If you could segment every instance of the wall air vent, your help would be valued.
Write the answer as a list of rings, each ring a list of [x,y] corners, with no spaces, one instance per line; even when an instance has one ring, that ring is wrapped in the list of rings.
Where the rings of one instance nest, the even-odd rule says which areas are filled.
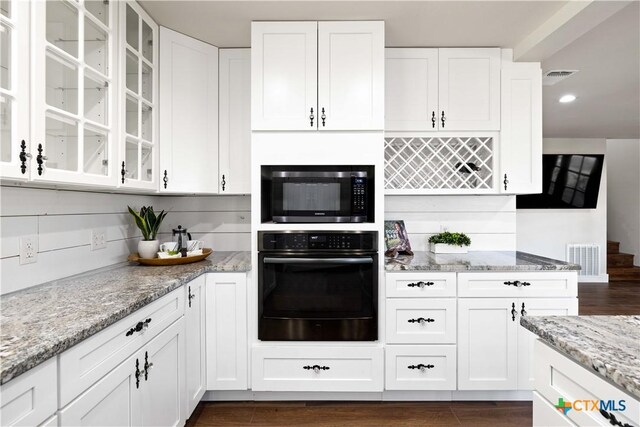
[[[546,72],[545,71],[542,81],[543,85],[550,86],[555,84],[565,79],[578,72],[578,70],[551,70]]]

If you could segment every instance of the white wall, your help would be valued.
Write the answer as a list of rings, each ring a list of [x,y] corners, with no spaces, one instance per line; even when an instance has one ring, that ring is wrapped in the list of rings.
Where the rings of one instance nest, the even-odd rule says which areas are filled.
[[[428,250],[428,238],[433,235],[445,230],[452,232],[463,232],[469,236],[471,240],[470,250],[516,250],[516,221],[515,196],[385,196],[385,220],[404,220],[413,250]]]
[[[523,251],[561,260],[566,260],[566,245],[570,243],[579,243],[598,244],[600,248],[600,276],[589,278],[584,278],[584,281],[607,281],[606,268],[607,212],[607,160],[605,156],[599,195],[596,209],[520,209],[516,211],[517,249]],[[546,138],[543,142],[543,154],[604,154],[606,150],[606,144],[604,139],[556,139]]]
[[[635,265],[640,265],[640,139],[628,139],[624,140],[606,140],[606,153],[608,169],[607,186],[608,191],[607,214],[608,229],[607,234],[608,239],[620,242],[620,252],[635,254]]]

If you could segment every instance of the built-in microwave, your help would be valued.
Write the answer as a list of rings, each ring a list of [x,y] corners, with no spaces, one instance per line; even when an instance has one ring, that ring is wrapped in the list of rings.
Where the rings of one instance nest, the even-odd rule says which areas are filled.
[[[307,223],[346,222],[357,223],[374,221],[374,166],[310,166],[261,166],[261,200],[262,222],[291,223]]]

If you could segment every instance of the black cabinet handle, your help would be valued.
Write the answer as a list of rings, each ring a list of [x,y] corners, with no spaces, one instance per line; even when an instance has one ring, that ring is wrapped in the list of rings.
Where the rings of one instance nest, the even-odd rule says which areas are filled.
[[[435,367],[434,365],[430,364],[425,365],[423,364],[420,364],[416,365],[410,365],[409,364],[408,369],[419,369],[420,371],[424,371],[427,369],[431,369]]]
[[[325,108],[323,107],[321,111],[322,113],[321,117],[322,123],[323,128],[325,125],[326,116],[325,112]]]
[[[121,183],[124,184],[125,180],[126,171],[125,166],[125,161],[123,161],[121,167]]]
[[[512,321],[515,321],[515,319],[518,313],[515,307],[515,303],[512,303],[512,308],[511,313],[512,317]]]
[[[507,173],[506,175],[505,173],[503,182],[504,186],[504,189],[506,192],[507,188],[509,181],[507,177]]]
[[[136,367],[135,374],[136,384],[136,388],[139,388],[140,378],[142,372],[139,369],[139,361],[137,358],[136,360],[135,369]]]
[[[148,353],[149,352],[145,351],[145,360],[144,369],[145,381],[148,381],[148,375],[150,370],[153,366],[153,363],[149,363],[148,358]]]
[[[192,305],[192,299],[195,299],[196,295],[191,293],[191,289],[189,285],[188,290],[188,303],[190,308]]]
[[[602,416],[609,421],[609,424],[613,425],[611,426],[626,427],[631,427],[633,426],[627,423],[624,423],[616,418],[614,414],[606,411],[607,410],[601,409],[599,411]]]
[[[167,189],[168,179],[168,174],[167,170],[164,170],[163,181],[164,188]]]
[[[526,316],[527,314],[526,310],[525,309],[525,304],[523,301],[522,306],[522,308],[520,313],[522,316]]]
[[[435,322],[435,320],[431,318],[427,318],[419,317],[421,318],[413,319],[408,319],[408,323],[421,323],[419,324],[430,323]]]
[[[441,125],[443,129],[445,127],[445,123],[446,119],[444,110],[443,109],[441,116]]]
[[[418,287],[423,288],[426,286],[433,286],[434,284],[434,282],[428,282],[418,281],[420,282],[406,284],[409,287]]]
[[[142,331],[143,329],[147,328],[150,322],[151,322],[151,318],[149,318],[144,321],[139,322],[133,327],[128,331],[126,332],[126,336],[130,336],[134,334],[133,333]]]
[[[25,174],[27,169],[26,164],[28,158],[29,160],[32,156],[31,154],[26,152],[26,144],[25,140],[22,140],[20,145],[21,151],[20,149],[19,159],[21,163],[20,167],[22,175],[23,174]]]
[[[312,370],[316,373],[318,373],[322,370],[328,370],[331,368],[327,366],[313,365],[314,366],[307,365],[303,367],[303,369],[308,370]]]
[[[432,123],[432,128],[434,128],[436,127],[436,123],[437,119],[436,120],[436,115],[435,111],[432,111],[432,115],[431,119]]]
[[[529,282],[522,282],[518,280],[514,280],[516,281],[508,281],[502,282],[505,284],[503,285],[519,287],[524,287],[531,286],[531,283]]]
[[[222,178],[221,184],[222,188],[222,191],[225,191],[226,183],[225,175],[223,173]]]
[[[310,117],[309,115],[310,122],[310,126],[313,127],[314,123],[314,118],[315,118],[314,114],[314,110],[312,106],[310,109]]]
[[[45,156],[41,153],[43,153],[43,148],[42,144],[38,144],[38,149],[37,147],[38,154],[36,157],[36,161],[38,165],[37,171],[40,176],[43,174],[44,168],[43,170],[44,161],[48,160],[47,156]]]

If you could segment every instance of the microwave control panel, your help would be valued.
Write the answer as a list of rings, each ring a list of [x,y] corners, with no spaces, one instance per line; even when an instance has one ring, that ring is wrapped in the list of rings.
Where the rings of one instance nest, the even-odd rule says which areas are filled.
[[[366,214],[367,198],[367,193],[366,189],[367,185],[367,178],[361,177],[352,177],[352,214]]]

